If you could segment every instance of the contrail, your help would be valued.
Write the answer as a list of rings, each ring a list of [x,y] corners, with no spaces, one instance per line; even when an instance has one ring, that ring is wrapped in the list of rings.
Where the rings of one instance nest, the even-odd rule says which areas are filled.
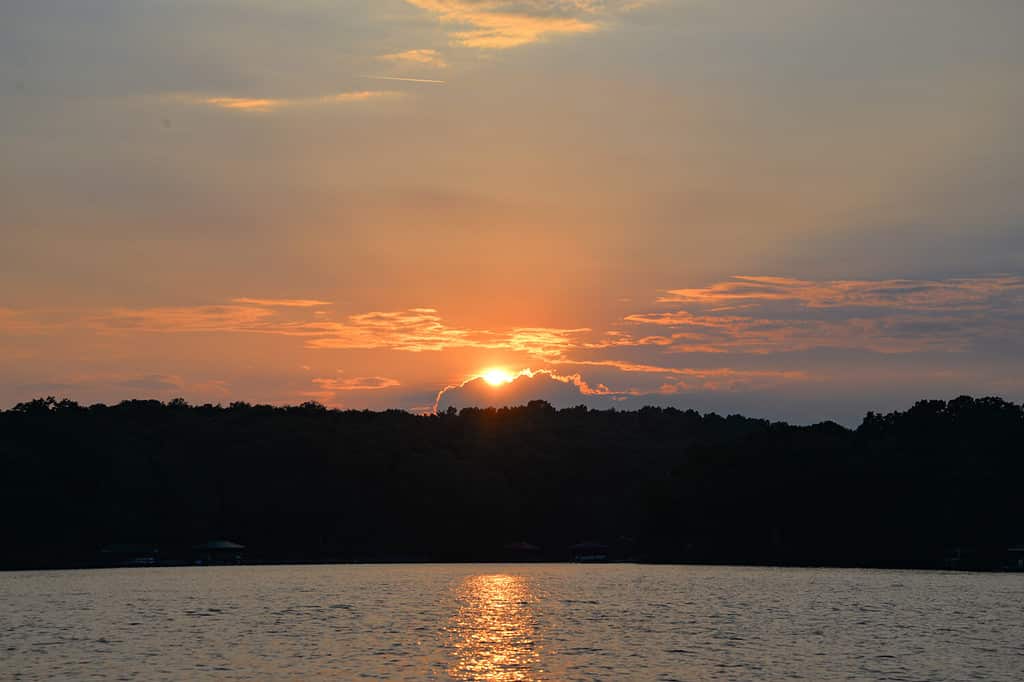
[[[361,77],[368,79],[381,80],[398,81],[419,83],[432,84],[446,84],[446,81],[440,80],[399,77],[375,76],[366,75]]]

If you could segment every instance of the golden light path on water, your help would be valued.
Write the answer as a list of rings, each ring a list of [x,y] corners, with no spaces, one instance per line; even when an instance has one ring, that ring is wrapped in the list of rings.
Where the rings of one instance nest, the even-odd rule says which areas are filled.
[[[538,597],[531,592],[526,577],[513,575],[496,574],[471,576],[464,579],[456,589],[459,606],[447,629],[454,659],[448,673],[453,679],[504,682],[533,679],[542,674],[540,650],[532,605]]]

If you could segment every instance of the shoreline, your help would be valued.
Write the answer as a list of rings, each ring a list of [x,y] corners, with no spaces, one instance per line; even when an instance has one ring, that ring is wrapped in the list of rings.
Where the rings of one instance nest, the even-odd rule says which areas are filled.
[[[304,566],[428,566],[505,565],[566,565],[585,566],[624,565],[673,567],[678,566],[736,568],[823,569],[844,570],[901,571],[955,573],[1019,573],[1024,574],[1022,570],[1010,567],[991,567],[952,568],[947,566],[898,564],[889,565],[833,563],[769,563],[747,562],[684,562],[629,560],[592,561],[518,560],[461,560],[457,561],[419,560],[366,560],[283,561],[248,561],[237,563],[214,563],[200,564],[184,561],[170,561],[145,565],[108,565],[93,563],[89,564],[59,565],[24,567],[0,567],[0,573],[29,572],[109,570],[120,569],[202,568]]]

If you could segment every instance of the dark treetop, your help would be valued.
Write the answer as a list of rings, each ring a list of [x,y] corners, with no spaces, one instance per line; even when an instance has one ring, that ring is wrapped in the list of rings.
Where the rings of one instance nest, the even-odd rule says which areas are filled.
[[[958,398],[952,401],[921,401],[906,412],[867,416],[856,431],[828,422],[805,428],[747,418],[648,407],[635,412],[554,409],[542,401],[511,409],[465,409],[421,418],[404,412],[335,411],[311,402],[291,408],[235,403],[227,407],[141,400],[85,407],[69,401],[37,400],[0,413],[0,503],[4,529],[0,567],[86,566],[99,562],[104,547],[159,546],[161,560],[186,559],[197,544],[224,537],[245,546],[248,561],[569,559],[575,546],[640,560],[894,566],[941,566],[945,557],[960,556],[965,566],[1000,567],[1010,548],[1023,545],[1024,410],[999,398]]]

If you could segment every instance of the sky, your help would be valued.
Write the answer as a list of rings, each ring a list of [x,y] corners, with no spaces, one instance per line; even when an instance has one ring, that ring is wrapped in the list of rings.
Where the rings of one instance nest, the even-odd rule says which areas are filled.
[[[89,403],[138,398],[290,404],[313,400],[334,407],[417,411],[545,399],[559,406],[635,409],[650,404],[809,423],[829,419],[856,426],[865,412],[904,409],[918,399],[990,395],[1024,401],[1024,64],[1024,4],[1016,0],[328,0],[8,0],[0,12],[0,408],[47,394]]]

